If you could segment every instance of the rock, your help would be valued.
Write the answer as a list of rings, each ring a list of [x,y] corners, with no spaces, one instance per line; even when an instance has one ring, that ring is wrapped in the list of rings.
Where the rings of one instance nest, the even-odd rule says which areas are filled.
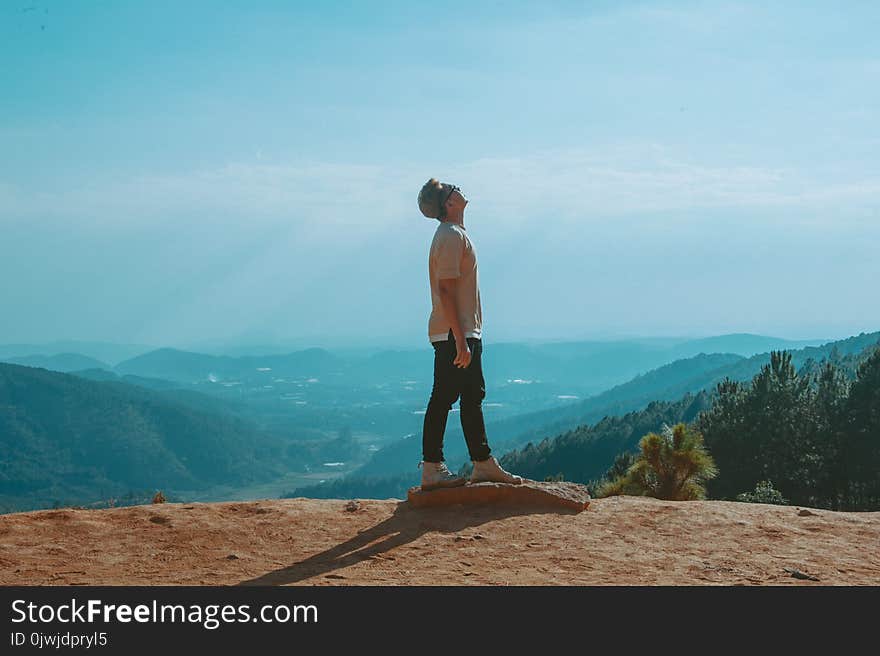
[[[795,569],[784,568],[784,571],[788,572],[793,578],[801,579],[804,580],[819,581],[820,579]]]
[[[360,502],[356,500],[350,500],[345,506],[345,510],[349,512],[354,512],[360,509]]]
[[[806,509],[802,509],[798,512],[798,516],[817,516],[817,514],[810,511]]]
[[[588,508],[591,500],[588,490],[584,485],[568,482],[542,482],[527,480],[519,485],[485,482],[449,488],[440,488],[423,492],[419,486],[408,489],[408,501],[412,507],[440,507],[461,504],[487,504],[510,503],[522,506],[556,506],[582,511]]]

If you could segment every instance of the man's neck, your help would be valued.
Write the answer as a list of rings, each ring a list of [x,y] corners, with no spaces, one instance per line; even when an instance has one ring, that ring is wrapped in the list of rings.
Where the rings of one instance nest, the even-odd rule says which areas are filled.
[[[447,215],[444,221],[446,223],[450,223],[458,225],[464,229],[464,222],[463,213],[462,213],[458,215]]]

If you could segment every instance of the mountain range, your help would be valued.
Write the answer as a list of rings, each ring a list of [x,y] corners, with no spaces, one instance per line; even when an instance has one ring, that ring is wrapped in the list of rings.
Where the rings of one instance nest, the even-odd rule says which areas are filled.
[[[284,355],[229,357],[158,349],[125,360],[112,369],[90,366],[70,374],[22,364],[0,363],[0,509],[22,509],[107,497],[142,489],[197,490],[219,485],[244,486],[269,481],[323,460],[359,463],[361,446],[350,433],[335,439],[341,410],[313,416],[320,425],[300,431],[275,430],[270,422],[256,421],[255,404],[248,398],[223,398],[188,387],[186,382],[210,374],[221,377],[270,366],[277,375],[338,374],[340,389],[371,368],[405,371],[416,352],[384,352],[357,359],[339,357],[317,348]],[[609,417],[640,411],[653,402],[678,403],[688,394],[699,394],[727,376],[741,381],[750,378],[768,360],[768,354],[699,353],[650,369],[589,398],[534,412],[523,412],[486,425],[496,455]],[[662,359],[673,353],[686,355],[705,344],[660,341],[656,343],[594,344],[496,345],[499,362],[518,353],[525,356],[520,366],[557,374],[575,376],[575,363],[601,362],[615,352],[624,360],[638,352]],[[390,439],[355,474],[362,477],[417,475],[421,444],[417,432],[403,439]],[[794,350],[795,363],[803,364],[857,352],[880,339],[880,332]],[[462,436],[453,415],[447,427],[446,458],[457,466],[467,460]],[[762,342],[751,336],[727,336],[718,343],[747,350]],[[96,364],[88,360],[66,359],[67,364]],[[637,357],[629,365],[637,368]]]

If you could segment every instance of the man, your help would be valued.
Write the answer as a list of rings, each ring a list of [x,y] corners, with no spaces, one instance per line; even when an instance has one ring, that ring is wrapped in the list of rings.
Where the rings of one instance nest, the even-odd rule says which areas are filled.
[[[482,372],[482,321],[476,251],[464,225],[464,211],[468,201],[460,189],[432,178],[422,188],[418,197],[419,210],[427,217],[440,220],[429,253],[429,278],[432,302],[432,310],[428,324],[428,334],[435,351],[433,388],[424,419],[423,436],[422,490],[461,485],[468,481],[449,471],[444,461],[442,446],[448,414],[456,400],[460,398],[460,419],[473,467],[470,482],[492,481],[514,484],[521,484],[523,479],[503,470],[489,451],[481,405],[485,394],[485,383]]]

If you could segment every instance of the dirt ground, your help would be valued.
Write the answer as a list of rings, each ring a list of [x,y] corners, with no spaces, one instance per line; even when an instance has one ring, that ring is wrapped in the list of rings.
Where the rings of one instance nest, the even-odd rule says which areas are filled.
[[[417,509],[397,500],[335,500],[293,499],[219,503],[165,504],[94,510],[62,509],[0,515],[0,585],[392,585],[880,585],[880,512],[855,513],[717,501],[670,502],[640,497],[596,498],[584,512],[506,504]]]

